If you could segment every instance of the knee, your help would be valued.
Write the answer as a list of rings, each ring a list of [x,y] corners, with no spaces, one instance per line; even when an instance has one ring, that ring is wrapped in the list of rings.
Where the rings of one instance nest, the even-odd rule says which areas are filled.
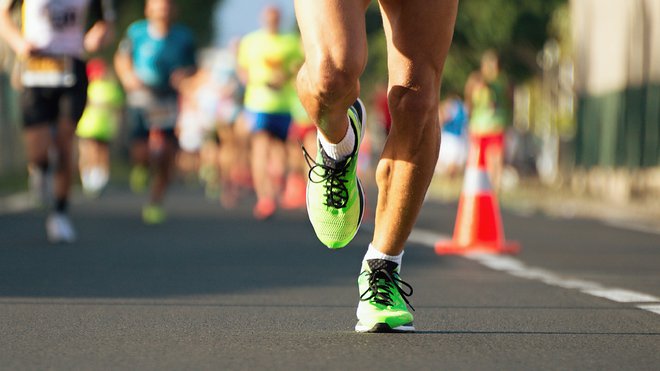
[[[348,54],[344,56],[339,56],[328,54],[323,56],[316,61],[310,63],[307,69],[308,81],[313,94],[320,102],[334,102],[341,99],[350,92],[356,91],[359,87],[359,78],[364,68],[366,61]]]
[[[412,88],[401,86],[394,86],[390,91],[388,98],[388,102],[391,113],[394,118],[400,118],[404,121],[410,121],[414,120],[422,123],[430,121],[438,116],[438,97],[436,92],[430,89]]]
[[[411,150],[415,151],[421,144],[439,136],[438,98],[436,90],[430,89],[416,89],[400,86],[395,86],[390,90],[388,101],[393,121],[392,131],[402,142],[407,143]]]

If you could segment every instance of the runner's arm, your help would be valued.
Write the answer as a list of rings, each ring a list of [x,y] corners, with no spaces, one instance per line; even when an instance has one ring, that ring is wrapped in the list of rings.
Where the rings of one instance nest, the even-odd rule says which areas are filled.
[[[116,16],[112,0],[93,0],[91,6],[92,16],[95,16],[96,21],[86,34],[84,41],[85,49],[92,54],[110,43],[114,37],[114,27]]]
[[[182,66],[173,71],[170,76],[170,85],[176,90],[181,90],[182,86],[185,82],[193,77],[197,70],[195,54],[196,56],[196,48],[193,36],[189,34],[185,49],[182,54],[187,58],[183,61]]]
[[[135,91],[144,88],[144,85],[135,72],[132,60],[132,44],[130,40],[127,36],[120,44],[118,49],[114,57],[114,64],[117,75],[122,85],[126,91]]]
[[[34,48],[30,43],[26,41],[21,32],[21,31],[12,18],[12,9],[19,4],[19,0],[0,0],[0,36],[5,39],[11,48],[12,48],[19,58],[24,58],[30,55]]]

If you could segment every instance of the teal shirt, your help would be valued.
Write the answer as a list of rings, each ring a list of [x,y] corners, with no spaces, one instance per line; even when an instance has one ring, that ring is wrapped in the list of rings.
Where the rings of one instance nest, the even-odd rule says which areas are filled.
[[[174,90],[170,85],[170,75],[177,69],[195,66],[195,47],[192,32],[185,26],[176,24],[172,26],[167,35],[163,37],[155,37],[149,32],[148,21],[142,20],[130,25],[120,47],[125,51],[130,53],[135,72],[140,80],[148,87],[158,93],[168,93],[175,94]]]

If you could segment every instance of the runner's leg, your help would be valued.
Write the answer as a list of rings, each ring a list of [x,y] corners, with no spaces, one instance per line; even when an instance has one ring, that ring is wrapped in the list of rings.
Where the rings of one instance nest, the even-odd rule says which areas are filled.
[[[54,194],[56,202],[64,202],[68,201],[73,178],[74,161],[73,160],[73,147],[75,131],[75,124],[69,119],[64,119],[59,122],[56,132],[55,143],[58,156],[57,163],[57,168],[55,169],[54,188]]]
[[[28,163],[34,166],[41,167],[47,167],[49,160],[48,150],[53,142],[52,135],[52,130],[49,124],[45,123],[43,124],[31,126],[24,129],[24,137]]]
[[[162,205],[167,189],[171,181],[175,165],[177,147],[176,140],[173,135],[166,134],[164,146],[162,153],[157,158],[155,162],[155,172],[151,192],[150,201],[152,205]]]
[[[378,166],[376,177],[379,190],[373,246],[384,254],[395,256],[400,254],[416,220],[433,173],[439,151],[438,100],[444,63],[451,41],[457,8],[457,0],[426,1],[422,0],[380,0],[387,40],[389,77],[388,100],[393,122],[391,131]]]
[[[364,13],[371,0],[295,0],[296,14],[302,37],[306,60],[298,75],[297,87],[299,96],[308,114],[328,140],[332,143],[339,143],[345,136],[348,126],[346,115],[349,106],[355,102],[359,94],[359,78],[363,71],[367,60],[367,45]]]

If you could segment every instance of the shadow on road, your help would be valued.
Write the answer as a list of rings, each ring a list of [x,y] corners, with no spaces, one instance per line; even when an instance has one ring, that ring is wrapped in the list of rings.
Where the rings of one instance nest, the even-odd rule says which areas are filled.
[[[259,223],[253,220],[248,207],[228,212],[196,195],[177,195],[168,205],[171,217],[164,225],[153,227],[144,226],[139,219],[140,198],[118,192],[95,203],[87,202],[75,208],[73,218],[79,231],[79,241],[71,245],[52,246],[46,243],[42,214],[37,212],[0,216],[0,298],[166,298],[213,294],[241,293],[246,291],[296,287],[321,287],[336,284],[354,285],[361,258],[370,240],[369,233],[360,233],[351,246],[339,251],[329,251],[317,241],[303,211],[282,213],[273,220]],[[414,263],[410,264],[427,264],[423,259]]]

